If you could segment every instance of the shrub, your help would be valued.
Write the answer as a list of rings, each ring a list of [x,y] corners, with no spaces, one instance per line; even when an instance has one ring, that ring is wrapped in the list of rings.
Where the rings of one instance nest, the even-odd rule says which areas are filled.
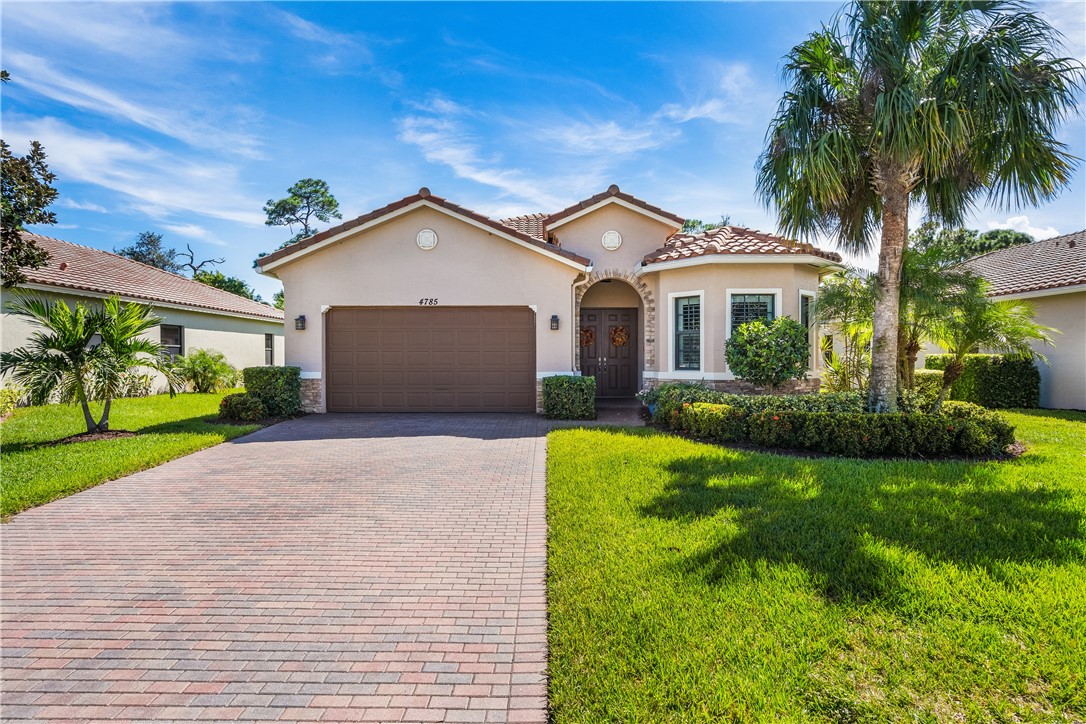
[[[243,373],[246,392],[261,401],[269,417],[288,417],[298,414],[301,409],[300,368],[293,366],[280,367],[270,366],[244,368]]]
[[[681,410],[679,422],[680,428],[694,436],[719,442],[730,442],[744,439],[747,435],[746,414],[743,410],[727,405],[698,402],[685,404]]]
[[[805,378],[810,355],[807,327],[787,317],[778,317],[768,324],[761,320],[754,320],[741,325],[735,330],[725,344],[725,355],[728,366],[736,377],[762,386],[776,387],[787,380]]]
[[[237,393],[224,396],[220,403],[219,417],[222,419],[247,422],[258,421],[267,417],[267,411],[261,401],[253,395],[244,393]]]
[[[952,386],[949,399],[970,402],[989,408],[1012,408],[1017,407],[1034,408],[1039,405],[1040,387],[1040,373],[1032,360],[1020,357],[1001,355],[974,354],[965,356],[963,373]],[[928,370],[943,370],[952,359],[951,355],[927,355],[925,366]]]
[[[177,358],[175,362],[175,369],[182,380],[189,384],[195,393],[208,393],[230,388],[236,384],[238,372],[226,359],[222,353],[213,349],[191,349],[186,356]]]
[[[1014,428],[998,413],[968,402],[949,401],[942,404],[940,415],[961,421],[959,433],[959,446],[964,453],[970,455],[980,455],[999,454],[1014,442]]]
[[[596,419],[595,401],[596,383],[595,377],[566,375],[545,377],[542,381],[543,408],[545,417],[552,419],[577,420]]]
[[[728,405],[738,409],[747,414],[769,410],[800,410],[812,412],[863,412],[865,401],[863,393],[858,391],[814,394],[766,395],[741,395],[715,391],[696,383],[664,383],[657,388],[658,392],[654,419],[657,423],[674,427],[684,404],[691,404],[699,402]]]
[[[770,411],[755,413],[748,418],[749,437],[752,442],[768,447],[813,451],[851,457],[879,456],[910,457],[938,457],[955,453],[973,456],[999,454],[1013,441],[1013,429],[997,415],[977,407],[980,413],[958,409],[954,414],[892,413],[877,414],[857,413],[832,413],[789,411]]]
[[[917,411],[926,412],[930,410],[942,387],[943,380],[941,371],[932,369],[921,369],[914,372],[914,386],[913,391],[916,397]]]
[[[0,415],[6,415],[11,412],[18,406],[25,401],[27,394],[26,389],[18,385],[12,385],[0,388]]]
[[[138,372],[138,368],[132,368],[121,374],[121,384],[119,390],[119,396],[127,398],[133,398],[146,397],[151,395],[153,391],[154,379],[151,374]]]

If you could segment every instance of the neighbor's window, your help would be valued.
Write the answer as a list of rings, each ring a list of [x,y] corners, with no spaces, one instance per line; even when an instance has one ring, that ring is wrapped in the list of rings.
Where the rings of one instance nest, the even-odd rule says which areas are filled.
[[[169,354],[174,357],[183,356],[183,327],[176,325],[160,325],[161,343]]]
[[[677,298],[675,302],[675,370],[700,370],[700,342],[701,302],[699,296]]]
[[[265,352],[265,365],[269,366],[274,365],[274,334],[264,334]]]
[[[775,296],[771,294],[737,294],[731,296],[731,331],[733,332],[742,324],[758,319],[771,321],[776,317],[775,302]]]

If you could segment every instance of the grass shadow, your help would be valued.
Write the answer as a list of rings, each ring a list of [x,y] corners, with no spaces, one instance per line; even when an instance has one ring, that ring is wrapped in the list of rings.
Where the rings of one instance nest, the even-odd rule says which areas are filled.
[[[794,564],[806,569],[829,599],[871,602],[890,599],[903,585],[909,569],[901,557],[919,553],[930,561],[984,569],[997,580],[1004,564],[1083,561],[1083,515],[1071,505],[1069,493],[1047,489],[1005,489],[986,466],[966,463],[886,463],[849,460],[801,460],[731,451],[726,459],[707,455],[676,460],[665,467],[670,477],[663,494],[641,508],[642,515],[673,521],[695,521],[728,509],[739,529],[739,534],[682,560],[684,572],[725,581],[738,565],[750,571],[755,563]]]

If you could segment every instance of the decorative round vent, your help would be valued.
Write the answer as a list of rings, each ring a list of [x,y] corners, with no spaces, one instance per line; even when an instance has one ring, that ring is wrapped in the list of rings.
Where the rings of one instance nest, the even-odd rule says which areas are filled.
[[[605,249],[610,250],[616,250],[621,246],[622,240],[621,235],[616,230],[609,230],[604,233],[602,237],[602,244]]]
[[[436,232],[431,229],[423,229],[418,233],[416,241],[419,247],[424,250],[431,250],[436,246],[438,239]]]

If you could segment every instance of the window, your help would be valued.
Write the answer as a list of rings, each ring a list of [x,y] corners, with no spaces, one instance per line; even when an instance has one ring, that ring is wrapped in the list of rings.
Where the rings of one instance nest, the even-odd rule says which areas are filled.
[[[183,356],[183,327],[176,325],[160,325],[161,343],[168,353],[173,357]]]
[[[775,294],[736,294],[731,296],[731,329],[733,333],[742,324],[758,319],[769,321],[775,319]]]
[[[265,365],[270,366],[274,365],[274,334],[264,334],[265,358]]]
[[[701,331],[700,327],[701,317],[700,311],[701,304],[699,296],[675,298],[675,370],[699,370],[701,366],[701,358],[700,341]]]
[[[813,304],[814,300],[813,296],[806,294],[801,294],[800,299],[800,322],[810,331],[813,324]]]

